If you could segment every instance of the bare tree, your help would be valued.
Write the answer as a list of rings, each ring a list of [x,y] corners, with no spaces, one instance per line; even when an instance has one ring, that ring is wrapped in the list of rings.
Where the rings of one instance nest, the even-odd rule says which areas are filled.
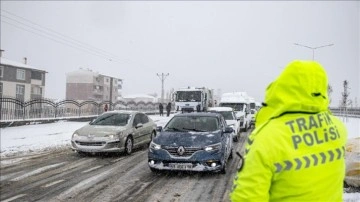
[[[329,84],[328,83],[328,88],[327,89],[328,93],[329,103],[330,104],[332,100],[331,97],[331,93],[332,95],[333,90],[332,86]]]

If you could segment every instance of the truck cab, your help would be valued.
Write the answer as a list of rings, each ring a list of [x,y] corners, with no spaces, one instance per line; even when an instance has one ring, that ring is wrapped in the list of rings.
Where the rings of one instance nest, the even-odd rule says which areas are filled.
[[[190,87],[186,88],[182,88],[177,90],[173,93],[173,99],[175,103],[175,109],[176,111],[187,112],[195,112],[206,111],[208,107],[214,106],[213,105],[213,103],[212,90],[211,90],[204,87],[201,88]]]

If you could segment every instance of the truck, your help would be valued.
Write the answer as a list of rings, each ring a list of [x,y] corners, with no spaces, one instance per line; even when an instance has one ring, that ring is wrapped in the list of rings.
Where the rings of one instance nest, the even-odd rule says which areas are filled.
[[[219,106],[224,107],[229,107],[233,108],[236,114],[237,120],[241,121],[240,122],[240,130],[246,132],[251,126],[250,102],[249,97],[246,92],[229,92],[231,93],[226,93],[222,94],[220,101]]]
[[[175,107],[176,111],[187,112],[203,111],[207,111],[208,108],[214,106],[213,89],[208,88],[204,87],[188,87],[186,88],[180,88],[177,90],[173,92],[173,97],[172,95],[175,105]]]

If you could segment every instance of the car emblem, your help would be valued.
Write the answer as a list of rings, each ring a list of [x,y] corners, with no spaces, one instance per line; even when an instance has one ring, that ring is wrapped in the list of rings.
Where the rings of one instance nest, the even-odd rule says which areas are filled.
[[[185,148],[182,146],[181,146],[177,149],[177,153],[181,156],[185,153]]]
[[[86,136],[90,139],[93,139],[94,137],[94,135],[89,134]]]

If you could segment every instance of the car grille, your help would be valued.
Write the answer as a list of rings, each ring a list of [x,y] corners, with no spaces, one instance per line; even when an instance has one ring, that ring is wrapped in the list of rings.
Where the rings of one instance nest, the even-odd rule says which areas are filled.
[[[75,140],[76,144],[83,146],[102,146],[106,144],[106,142],[86,142],[76,141]]]
[[[177,153],[178,147],[165,147],[167,148],[162,148],[168,151],[172,156],[181,157],[187,157],[192,155],[196,152],[203,149],[200,148],[190,147],[184,147],[185,151],[182,155],[179,155],[178,151]]]

